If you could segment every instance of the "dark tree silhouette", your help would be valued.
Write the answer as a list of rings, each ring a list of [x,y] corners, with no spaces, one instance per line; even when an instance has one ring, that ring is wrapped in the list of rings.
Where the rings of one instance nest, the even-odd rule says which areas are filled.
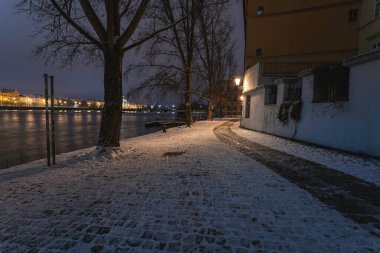
[[[185,113],[186,123],[188,127],[192,126],[192,103],[193,95],[202,96],[198,84],[194,82],[196,73],[195,69],[197,58],[197,49],[202,39],[202,33],[200,24],[203,11],[209,13],[213,9],[221,10],[228,0],[179,0],[175,1],[163,0],[161,5],[157,9],[155,17],[156,24],[160,26],[167,26],[184,15],[184,13],[191,13],[188,17],[158,36],[150,43],[145,45],[145,54],[144,61],[130,67],[129,70],[137,70],[144,74],[144,81],[137,87],[128,93],[131,94],[145,90],[149,90],[164,95],[170,92],[176,92],[182,94],[185,107]],[[147,75],[147,69],[152,69],[152,66],[155,70],[152,75]],[[208,28],[205,32],[209,32]]]
[[[155,29],[150,28],[148,33],[141,37],[138,30],[147,25],[154,9],[156,9],[156,5],[165,4],[166,1],[134,0],[18,0],[16,6],[20,11],[28,13],[33,19],[38,33],[46,34],[44,42],[35,49],[35,55],[41,55],[49,60],[62,62],[65,66],[71,64],[77,59],[85,59],[90,63],[101,63],[104,69],[104,99],[105,103],[103,111],[98,141],[97,148],[112,147],[116,148],[120,146],[120,132],[122,117],[122,65],[125,52],[132,49],[153,38],[160,33],[175,26],[182,19],[174,20],[165,27]],[[183,13],[183,17],[189,14]]]
[[[197,44],[197,58],[195,68],[196,75],[196,80],[204,90],[201,94],[203,94],[203,98],[208,101],[207,114],[208,121],[213,119],[212,110],[215,101],[218,106],[219,106],[222,94],[223,86],[225,83],[224,81],[232,78],[236,73],[237,64],[234,56],[235,50],[235,41],[231,38],[233,29],[228,13],[228,2],[222,2],[213,8],[203,8],[199,14],[200,16],[199,28],[200,34],[200,43]]]

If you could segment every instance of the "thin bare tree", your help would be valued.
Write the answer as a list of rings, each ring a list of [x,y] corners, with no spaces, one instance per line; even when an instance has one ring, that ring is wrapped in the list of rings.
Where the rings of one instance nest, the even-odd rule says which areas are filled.
[[[219,79],[223,79],[230,71],[229,67],[235,64],[233,56],[234,52],[234,45],[231,41],[231,35],[222,33],[231,33],[232,29],[227,13],[228,0],[180,0],[174,1],[164,0],[160,10],[155,13],[158,14],[156,21],[160,26],[169,24],[191,9],[196,10],[176,26],[161,34],[153,41],[145,46],[145,56],[143,61],[129,67],[127,71],[136,70],[144,75],[144,81],[137,87],[129,91],[129,95],[148,90],[156,94],[165,95],[176,91],[184,97],[186,125],[190,127],[192,123],[192,102],[193,96],[209,101],[210,109],[215,95],[215,84]],[[206,86],[210,88],[209,94],[204,92]],[[147,72],[152,74],[147,77]],[[213,81],[208,81],[211,77]]]
[[[144,89],[149,89],[161,92],[166,91],[176,92],[182,94],[185,104],[185,117],[187,126],[191,127],[193,123],[192,115],[193,77],[194,62],[196,51],[196,45],[199,41],[199,34],[198,30],[199,14],[203,8],[210,8],[217,0],[206,1],[204,0],[178,0],[174,1],[168,0],[163,0],[162,4],[156,14],[156,21],[159,26],[166,26],[185,14],[186,13],[192,13],[178,24],[165,32],[160,34],[154,41],[145,46],[146,50],[145,61],[131,67],[130,69],[137,69],[141,72],[142,70],[145,74],[148,68],[152,74],[144,80],[142,84],[133,91]]]
[[[144,33],[145,37],[139,36],[140,30],[148,24],[156,5],[165,3],[160,0],[155,1],[145,0],[18,0],[16,6],[20,11],[29,13],[32,18],[37,29],[37,34],[41,33],[45,34],[44,42],[36,48],[35,54],[43,56],[52,61],[58,60],[65,65],[71,64],[77,59],[85,59],[90,63],[100,63],[104,69],[104,99],[105,103],[103,111],[97,146],[102,150],[106,147],[116,148],[120,146],[120,132],[122,117],[122,66],[125,52],[134,48],[153,38],[158,34],[177,25],[181,20],[180,16],[166,23],[166,26],[149,28],[149,33]],[[189,14],[182,12],[184,17]]]
[[[233,27],[228,13],[229,1],[221,2],[221,3],[213,8],[204,8],[200,13],[200,17],[199,28],[201,36],[201,43],[198,44],[197,49],[197,59],[195,69],[197,82],[203,83],[204,92],[202,92],[203,96],[208,102],[208,107],[207,112],[208,120],[212,120],[213,116],[212,113],[214,102],[220,105],[223,95],[229,95],[227,94],[222,94],[223,86],[225,84],[224,80],[229,79],[235,74],[237,65],[235,58],[235,54],[236,44],[232,37]]]

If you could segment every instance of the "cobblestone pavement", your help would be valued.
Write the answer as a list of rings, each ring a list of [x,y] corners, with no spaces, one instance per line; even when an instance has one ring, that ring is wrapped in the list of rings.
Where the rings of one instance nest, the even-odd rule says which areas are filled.
[[[122,143],[124,153],[114,157],[93,157],[90,149],[58,157],[59,165],[50,169],[44,167],[43,161],[0,171],[0,252],[237,252],[282,252],[380,252],[379,237],[371,233],[367,226],[356,223],[320,202],[307,192],[250,158],[220,141],[211,131],[218,123],[200,122],[190,129],[169,129],[166,134],[158,133],[131,139]]]
[[[240,151],[246,154],[309,192],[323,202],[339,211],[344,215],[361,224],[367,224],[374,227],[371,232],[380,238],[380,187],[355,177],[326,167],[317,163],[307,160],[276,150],[261,145],[246,139],[230,131],[235,122],[228,122],[215,128],[215,134],[223,141],[231,145]]]

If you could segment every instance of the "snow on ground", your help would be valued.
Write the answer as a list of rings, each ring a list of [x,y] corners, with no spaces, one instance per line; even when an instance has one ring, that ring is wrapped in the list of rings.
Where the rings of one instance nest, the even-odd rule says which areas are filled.
[[[49,169],[40,161],[0,171],[0,252],[94,252],[271,252],[291,253],[302,252],[380,252],[379,238],[368,232],[365,227],[355,223],[322,204],[305,191],[297,187],[259,163],[231,148],[217,139],[212,130],[219,122],[197,122],[193,128],[169,129],[167,133],[156,133],[127,140],[122,142],[124,154],[110,159],[93,157],[92,148],[58,156],[59,165]]]
[[[293,141],[283,138],[255,131],[242,128],[239,127],[239,123],[236,123],[232,128],[232,131],[240,136],[257,143],[292,155],[324,165],[328,167],[351,175],[376,185],[380,187],[380,160],[378,159],[361,156],[324,148]]]

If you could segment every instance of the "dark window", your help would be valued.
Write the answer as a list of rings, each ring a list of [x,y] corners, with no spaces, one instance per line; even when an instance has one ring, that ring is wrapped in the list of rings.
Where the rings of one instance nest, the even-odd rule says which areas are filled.
[[[250,116],[250,110],[251,96],[249,95],[246,96],[245,107],[245,118],[249,118]]]
[[[257,12],[258,17],[259,16],[263,16],[264,14],[264,7],[260,6],[259,8],[258,6]]]
[[[276,104],[277,100],[277,85],[270,85],[265,88],[265,99],[264,104],[267,105],[271,105]]]
[[[262,50],[263,49],[260,48],[256,49],[256,55],[257,57],[261,57],[262,55]]]
[[[313,102],[330,102],[349,101],[349,69],[345,67],[321,67],[314,70],[314,85]]]
[[[372,51],[380,50],[380,42],[376,43],[373,44],[371,50],[372,48]]]
[[[351,9],[349,12],[349,21],[352,22],[353,22],[358,20],[358,9]]]
[[[297,79],[293,80],[284,80],[284,97],[283,102],[292,101],[296,101],[301,100],[302,94],[302,83],[301,79]]]
[[[380,15],[380,0],[376,0],[375,7],[375,17],[379,17]]]

